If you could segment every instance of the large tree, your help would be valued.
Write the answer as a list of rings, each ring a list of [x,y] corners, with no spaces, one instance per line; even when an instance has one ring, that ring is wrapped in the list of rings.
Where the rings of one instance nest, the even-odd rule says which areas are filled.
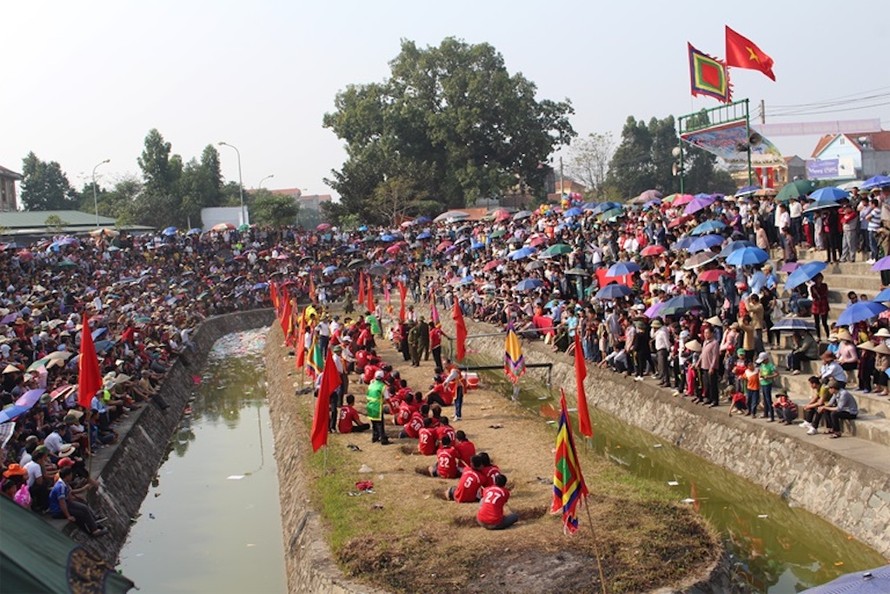
[[[520,74],[509,74],[502,57],[490,44],[470,44],[448,37],[437,47],[418,48],[412,41],[403,41],[400,54],[390,63],[391,77],[380,83],[349,86],[335,97],[335,111],[324,116],[323,124],[346,142],[347,162],[326,181],[339,193],[345,210],[382,223],[387,216],[375,208],[383,194],[391,196],[395,186],[422,189],[441,203],[440,209],[470,205],[478,198],[495,196],[521,183],[537,193],[542,192],[547,169],[539,167],[559,144],[566,144],[575,134],[567,118],[573,111],[569,101],[536,100],[536,85]]]
[[[39,159],[34,152],[30,152],[23,160],[23,179],[21,185],[21,199],[25,210],[39,211],[46,210],[61,210],[77,208],[78,199],[59,163],[54,161],[46,162]]]
[[[251,222],[263,226],[272,226],[293,225],[296,221],[300,207],[292,196],[277,195],[266,189],[260,189],[252,192],[249,196],[249,200],[251,216]]]
[[[151,129],[144,140],[144,149],[138,161],[143,177],[143,191],[137,198],[134,208],[135,219],[141,223],[157,228],[163,228],[170,225],[179,226],[184,223],[180,216],[181,196],[180,179],[183,173],[183,164],[181,156],[172,153],[172,144],[166,141],[157,129]]]
[[[568,173],[587,188],[592,194],[596,195],[603,189],[609,168],[609,164],[616,147],[612,133],[591,133],[586,137],[575,140],[571,146],[567,165]]]

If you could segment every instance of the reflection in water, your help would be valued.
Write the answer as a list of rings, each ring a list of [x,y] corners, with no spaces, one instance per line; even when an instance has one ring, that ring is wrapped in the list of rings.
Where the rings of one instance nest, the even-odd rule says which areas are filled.
[[[882,565],[886,562],[878,553],[809,512],[791,507],[779,497],[756,485],[648,433],[593,408],[590,412],[594,430],[594,439],[580,441],[617,465],[638,476],[668,485],[677,493],[677,501],[690,505],[720,531],[732,556],[734,567],[739,577],[749,583],[754,591],[775,594],[795,593],[805,588],[827,582],[841,574]],[[530,377],[523,381],[520,402],[526,407],[551,420],[558,418],[554,395]],[[512,387],[501,374],[487,373],[484,379],[507,395]],[[738,456],[758,456],[760,452],[747,452],[740,448]]]
[[[232,334],[219,341],[203,375],[194,378],[195,393],[171,441],[168,457],[159,470],[121,554],[121,571],[133,578],[142,593],[161,592],[281,592],[286,590],[276,467],[271,448],[271,429],[266,401],[262,352],[265,337],[263,331]]]

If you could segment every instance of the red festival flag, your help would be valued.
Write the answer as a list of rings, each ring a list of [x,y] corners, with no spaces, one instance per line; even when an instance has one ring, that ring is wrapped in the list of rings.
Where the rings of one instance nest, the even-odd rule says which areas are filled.
[[[285,338],[287,338],[289,320],[292,315],[292,301],[288,298],[284,304],[281,311],[279,320],[282,330],[285,334]]]
[[[330,398],[341,384],[340,375],[333,361],[333,351],[329,349],[324,365],[320,384],[317,396],[311,431],[311,441],[314,452],[326,444],[329,430],[330,412]]]
[[[82,317],[82,327],[80,351],[80,357],[78,363],[78,404],[86,410],[90,409],[92,397],[102,388],[102,379],[100,373],[98,360],[89,325],[86,310]]]
[[[406,309],[405,305],[406,301],[407,289],[404,283],[400,279],[397,283],[400,299],[399,321],[404,322],[406,319]]]
[[[463,314],[456,297],[454,301],[452,317],[455,322],[456,336],[456,349],[455,358],[457,362],[462,362],[466,354],[466,341],[468,332],[464,321]]]
[[[376,309],[376,306],[374,298],[373,287],[369,279],[367,286],[367,301],[366,305],[369,312],[374,313]]]
[[[580,331],[576,329],[574,344],[574,362],[577,391],[578,411],[579,429],[580,433],[589,438],[593,435],[584,385],[587,373],[586,362],[584,358],[580,335]]]
[[[588,491],[584,480],[572,434],[567,409],[564,390],[561,390],[561,411],[556,442],[555,469],[553,483],[553,498],[551,508],[551,513],[562,513],[565,533],[573,533],[578,529],[577,510],[583,499],[587,497]]]
[[[726,25],[725,30],[726,64],[731,67],[758,70],[775,82],[776,79],[772,69],[774,63],[772,58],[761,50],[758,46]]]
[[[365,289],[364,291],[365,281],[364,272],[360,270],[359,275],[359,284],[357,297],[356,301],[360,304],[365,304]]]
[[[310,273],[309,280],[308,296],[310,300],[310,303],[315,304],[316,302],[316,291],[314,281],[312,276]]]
[[[272,282],[269,285],[270,299],[272,303],[274,308],[278,311],[279,303],[279,299],[278,294],[277,287],[276,283]]]
[[[295,346],[296,354],[295,366],[299,370],[301,370],[305,364],[305,342],[306,324],[305,315],[300,315],[300,322]]]

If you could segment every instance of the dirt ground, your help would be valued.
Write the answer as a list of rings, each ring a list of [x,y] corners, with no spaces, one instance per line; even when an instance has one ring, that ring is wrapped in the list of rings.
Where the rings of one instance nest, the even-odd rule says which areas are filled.
[[[330,434],[326,453],[311,454],[308,435],[314,403],[312,394],[298,394],[300,421],[294,428],[306,434],[306,465],[314,477],[313,501],[329,530],[331,548],[345,573],[392,592],[546,592],[602,592],[595,556],[598,549],[608,592],[639,592],[674,584],[703,571],[715,560],[720,548],[714,535],[692,511],[656,497],[619,469],[592,454],[581,452],[582,467],[591,495],[588,500],[591,523],[584,509],[580,515],[581,529],[573,536],[564,535],[560,515],[550,515],[556,426],[485,387],[466,393],[462,420],[451,424],[465,431],[479,452],[485,451],[508,477],[511,496],[507,509],[518,513],[522,520],[506,531],[487,531],[475,525],[476,504],[459,504],[444,500],[444,490],[457,482],[423,476],[417,471],[434,463],[434,457],[416,455],[416,440],[396,438],[400,429],[390,423],[387,427],[393,445],[372,444],[370,434]],[[431,359],[414,368],[387,342],[378,340],[378,353],[407,379],[412,388],[425,391],[431,383],[434,365]],[[296,392],[300,382],[276,326],[269,340],[278,344],[281,369],[268,368],[271,387]],[[363,413],[366,387],[353,374],[349,383],[359,411]],[[355,482],[373,480],[373,494],[357,494]],[[451,418],[453,408],[442,411]]]

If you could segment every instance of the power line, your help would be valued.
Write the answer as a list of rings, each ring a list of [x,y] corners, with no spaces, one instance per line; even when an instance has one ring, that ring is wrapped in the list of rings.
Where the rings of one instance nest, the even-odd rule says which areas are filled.
[[[875,93],[879,91],[884,91],[890,89],[890,86],[888,86],[859,92],[823,100],[818,102],[797,104],[777,104],[770,106],[778,109],[806,107],[819,106],[826,103],[843,100],[851,98],[858,100],[857,98],[861,97],[863,93]]]
[[[867,105],[835,109],[833,109],[806,111],[800,111],[777,114],[768,114],[772,117],[788,117],[806,115],[815,115],[854,111],[890,105],[890,101]]]
[[[820,109],[845,105],[857,104],[863,102],[872,101],[876,99],[882,99],[886,97],[890,97],[890,93],[883,93],[868,96],[864,96],[858,99],[852,100],[843,100],[831,102],[827,102],[820,104],[813,104],[809,107],[791,108],[777,109],[774,115],[788,115],[814,109]]]

